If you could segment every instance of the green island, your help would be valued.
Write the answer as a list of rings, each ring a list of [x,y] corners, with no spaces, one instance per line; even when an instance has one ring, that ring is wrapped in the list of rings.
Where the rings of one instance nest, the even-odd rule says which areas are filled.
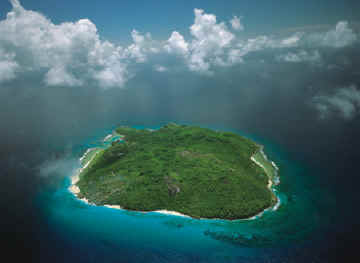
[[[79,180],[76,184],[80,191],[76,196],[83,198],[96,205],[115,205],[127,210],[146,211],[155,211],[160,210],[175,211],[196,218],[242,219],[251,217],[276,204],[277,198],[271,188],[272,183],[276,175],[276,167],[267,159],[262,150],[262,146],[248,139],[233,133],[217,131],[193,126],[181,125],[170,123],[157,130],[146,129],[142,130],[128,127],[120,127],[115,130],[117,135],[122,135],[120,140],[113,141],[109,147],[102,149],[98,148],[91,151],[83,157],[87,163],[79,173]]]

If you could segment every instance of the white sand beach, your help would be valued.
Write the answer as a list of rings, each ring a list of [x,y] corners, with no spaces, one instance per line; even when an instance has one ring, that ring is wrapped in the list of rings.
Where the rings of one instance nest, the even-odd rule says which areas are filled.
[[[251,158],[250,158],[253,162],[259,166],[264,170],[266,170],[264,166],[253,157],[255,156],[251,156]],[[267,187],[271,190],[272,185],[273,183],[271,179],[269,177],[268,182],[268,183]]]
[[[112,138],[113,134],[111,134],[107,135],[104,139],[104,142]]]
[[[114,209],[122,209],[121,206],[117,205],[103,205],[106,207]]]
[[[276,211],[280,206],[281,202],[280,198],[276,195],[275,189],[272,189],[273,184],[273,180],[270,178],[269,177],[267,187],[273,192],[276,197],[276,204],[273,206],[265,210],[259,214],[251,218],[255,219],[257,217],[262,215],[263,213],[264,212],[271,209],[274,211]],[[265,167],[252,156],[250,158],[253,162],[259,166],[264,170],[265,170]],[[275,181],[275,185],[278,185],[280,182],[279,178],[276,175],[274,179]],[[276,164],[272,161],[271,162],[272,166],[274,167],[277,172],[279,169]],[[260,153],[261,151],[261,153],[268,162],[269,160],[261,148]]]
[[[91,203],[85,198],[79,198],[78,195],[80,192],[80,188],[76,185],[80,179],[79,175],[80,175],[83,170],[88,167],[88,166],[95,157],[97,155],[97,151],[92,157],[84,166],[77,170],[75,174],[72,176],[71,177],[71,184],[68,189],[72,193],[80,200],[90,205],[95,205]],[[92,149],[88,149],[83,156],[79,159],[80,163],[91,150],[95,150],[95,148],[90,148]]]
[[[171,215],[184,217],[191,218],[191,217],[180,213],[175,211],[161,210],[155,210],[157,211],[152,211],[154,212],[162,214]]]

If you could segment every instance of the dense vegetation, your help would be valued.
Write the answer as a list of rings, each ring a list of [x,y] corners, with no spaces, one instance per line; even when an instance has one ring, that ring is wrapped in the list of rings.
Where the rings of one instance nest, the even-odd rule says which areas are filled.
[[[113,142],[109,148],[99,151],[88,167],[82,172],[78,185],[81,191],[81,195],[97,205],[109,204],[118,205],[126,209],[133,210],[150,211],[164,209],[179,212],[193,217],[234,219],[250,217],[274,204],[276,199],[272,192],[267,188],[269,174],[249,159],[260,150],[260,146],[248,139],[229,132],[220,132],[198,127],[169,124],[155,131],[147,130],[139,130],[127,127],[119,127],[116,132],[124,136],[124,140],[119,142]],[[263,158],[262,162],[266,162],[268,168],[269,162]]]

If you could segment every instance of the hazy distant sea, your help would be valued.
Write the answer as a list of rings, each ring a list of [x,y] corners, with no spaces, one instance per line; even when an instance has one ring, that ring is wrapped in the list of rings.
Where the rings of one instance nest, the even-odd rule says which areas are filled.
[[[303,162],[288,158],[286,149],[281,149],[267,140],[222,127],[209,127],[211,128],[232,131],[248,137],[265,146],[265,154],[278,165],[281,184],[276,188],[281,199],[279,210],[266,212],[262,217],[254,220],[229,221],[219,220],[198,220],[153,213],[143,213],[117,210],[103,207],[90,206],[76,199],[67,189],[70,184],[70,177],[79,167],[80,163],[74,162],[65,169],[63,177],[51,180],[37,196],[35,204],[42,218],[44,231],[39,238],[44,248],[41,260],[51,259],[55,262],[171,262],[280,262],[323,262],[327,251],[325,241],[330,233],[334,202],[334,198],[331,192],[321,184],[319,173],[326,173],[325,169],[316,169]],[[87,148],[96,145],[96,141],[101,141],[111,130],[105,130],[75,147],[68,160],[78,159]],[[147,127],[135,126],[139,128]]]

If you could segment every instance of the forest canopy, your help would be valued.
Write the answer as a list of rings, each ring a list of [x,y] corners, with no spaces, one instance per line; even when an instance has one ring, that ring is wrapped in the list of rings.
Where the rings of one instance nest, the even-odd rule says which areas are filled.
[[[248,139],[233,133],[212,130],[193,126],[179,125],[170,123],[157,130],[143,130],[127,127],[118,127],[115,132],[123,136],[121,140],[112,142],[111,146],[105,149],[99,150],[88,166],[80,173],[80,180],[77,184],[81,190],[80,197],[86,197],[89,201],[98,205],[119,205],[124,209],[142,211],[169,210],[178,212],[196,218],[210,218],[233,219],[248,218],[273,205],[276,201],[276,197],[268,187],[268,181],[272,179],[275,171],[269,161],[265,157],[256,159],[265,169],[251,160],[252,156],[258,155],[263,147]]]

